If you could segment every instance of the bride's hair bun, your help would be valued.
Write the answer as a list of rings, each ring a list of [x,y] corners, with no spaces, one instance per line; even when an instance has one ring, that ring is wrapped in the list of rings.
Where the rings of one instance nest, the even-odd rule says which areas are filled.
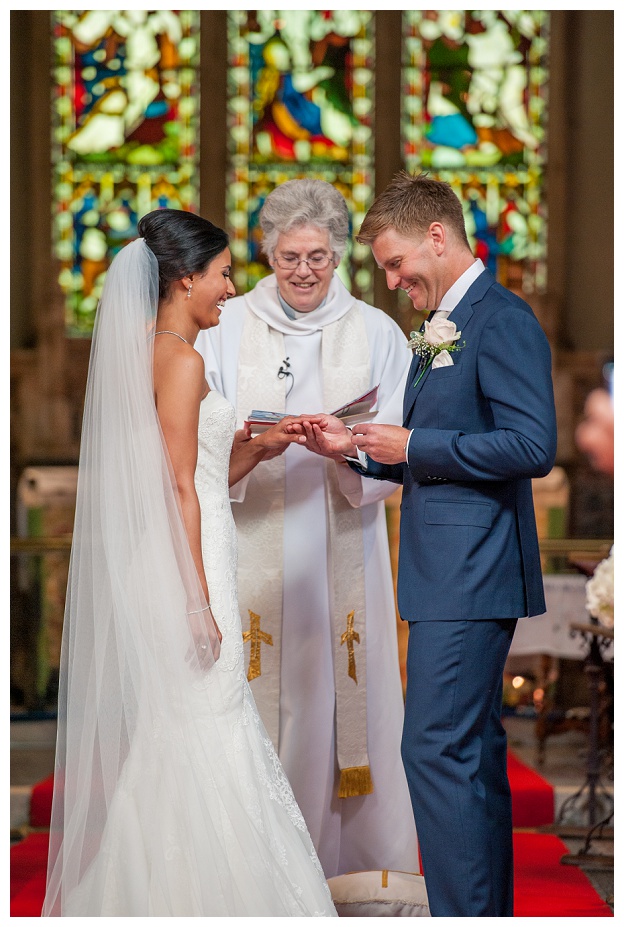
[[[204,272],[208,264],[226,249],[229,240],[227,234],[208,220],[194,213],[182,210],[165,208],[152,211],[141,218],[138,224],[138,232],[157,259],[159,268],[159,298],[167,297],[172,283],[188,275]]]

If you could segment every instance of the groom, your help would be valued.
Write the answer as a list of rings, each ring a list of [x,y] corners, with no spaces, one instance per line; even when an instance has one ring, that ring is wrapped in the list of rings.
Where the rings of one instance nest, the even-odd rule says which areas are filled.
[[[506,769],[506,735],[501,723],[502,675],[517,619],[546,611],[530,479],[546,475],[553,465],[557,443],[549,344],[529,305],[497,282],[472,253],[466,235],[461,203],[447,183],[401,173],[372,204],[356,240],[369,246],[391,289],[404,288],[416,309],[429,311],[430,319],[410,343],[415,352],[405,388],[403,426],[368,423],[353,427],[352,436],[336,418],[305,426],[311,449],[329,456],[358,454],[360,471],[374,478],[395,480],[403,485],[398,572],[398,603],[401,617],[409,622],[406,706],[402,751],[420,843],[431,916],[513,916],[513,877],[511,799]]]

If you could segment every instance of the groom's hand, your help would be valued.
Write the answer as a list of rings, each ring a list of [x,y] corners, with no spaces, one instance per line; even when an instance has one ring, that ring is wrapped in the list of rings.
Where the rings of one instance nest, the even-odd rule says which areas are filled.
[[[349,429],[337,418],[331,415],[316,415],[311,417],[301,416],[299,420],[298,426],[306,437],[306,447],[317,454],[342,461],[345,454],[357,458],[357,453],[352,441]]]
[[[406,447],[411,431],[400,426],[382,424],[364,423],[352,426],[352,440],[355,445],[378,463],[391,465],[406,462]]]

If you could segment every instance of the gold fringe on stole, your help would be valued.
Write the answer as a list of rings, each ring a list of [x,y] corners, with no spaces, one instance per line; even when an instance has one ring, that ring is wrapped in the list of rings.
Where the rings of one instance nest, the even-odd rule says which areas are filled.
[[[347,798],[373,793],[373,785],[371,773],[369,766],[361,766],[359,767],[350,767],[341,770],[338,794],[338,798]]]
[[[382,888],[388,888],[388,876],[389,870],[382,870]]]

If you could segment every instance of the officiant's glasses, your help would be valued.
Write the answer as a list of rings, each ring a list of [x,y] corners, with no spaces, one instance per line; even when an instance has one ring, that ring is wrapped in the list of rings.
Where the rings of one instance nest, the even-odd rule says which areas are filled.
[[[323,270],[328,266],[333,256],[322,253],[320,254],[315,254],[308,258],[302,258],[296,255],[275,255],[274,258],[280,268],[288,270],[294,270],[298,268],[301,263],[306,263],[311,270]]]

